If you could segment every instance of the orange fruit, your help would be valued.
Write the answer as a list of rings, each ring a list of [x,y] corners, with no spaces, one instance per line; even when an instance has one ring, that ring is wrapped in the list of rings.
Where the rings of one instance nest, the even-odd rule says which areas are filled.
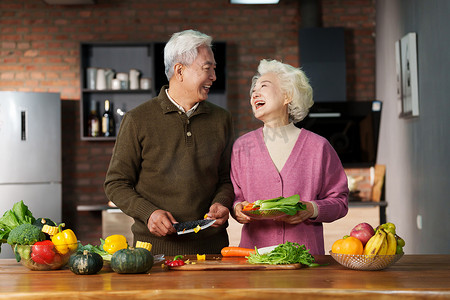
[[[343,254],[362,255],[363,253],[363,246],[362,242],[358,239],[354,237],[348,236],[347,236],[342,239],[335,241],[332,246],[332,252],[334,253]]]

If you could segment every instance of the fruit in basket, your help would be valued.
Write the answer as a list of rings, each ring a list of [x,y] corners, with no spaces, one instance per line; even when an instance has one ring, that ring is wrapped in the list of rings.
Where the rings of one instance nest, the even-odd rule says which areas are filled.
[[[389,222],[387,223],[382,224],[377,227],[377,231],[378,229],[382,229],[386,231],[384,232],[390,232],[395,235],[396,233],[396,228],[395,224]]]
[[[333,243],[332,248],[332,253],[345,254],[359,255],[363,254],[363,252],[364,248],[362,243],[358,238],[350,236],[346,236],[342,239],[338,240]]]
[[[375,234],[374,228],[369,224],[364,222],[357,225],[351,230],[350,235],[350,236],[358,238],[362,243],[364,247],[365,246],[370,238]]]
[[[394,255],[396,254],[397,246],[397,241],[394,234],[392,232],[388,231],[387,232],[385,231],[386,232],[387,248],[386,255]]]
[[[85,250],[72,254],[70,257],[68,265],[70,270],[75,274],[80,275],[90,275],[98,273],[102,269],[103,265],[103,259],[98,253],[92,252],[87,251],[89,250]]]
[[[396,234],[396,226],[392,223],[385,223],[377,227],[375,235],[368,241],[364,249],[364,254],[369,255],[377,254],[378,255],[388,255],[403,254],[403,246],[405,245],[405,241]]]
[[[386,232],[382,229],[378,229],[375,234],[367,243],[364,249],[363,255],[386,255],[386,253],[388,249],[388,244]]]
[[[404,253],[403,248],[405,246],[405,242],[401,237],[396,234],[395,233],[395,237],[397,242],[396,254],[402,254]]]

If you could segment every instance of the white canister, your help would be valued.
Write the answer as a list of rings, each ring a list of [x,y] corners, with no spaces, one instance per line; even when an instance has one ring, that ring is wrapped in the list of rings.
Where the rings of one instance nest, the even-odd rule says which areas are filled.
[[[106,88],[106,84],[105,69],[99,69],[101,68],[97,69],[97,74],[96,89],[99,90],[105,90]]]
[[[106,86],[106,89],[111,90],[112,88],[112,80],[114,76],[114,71],[111,69],[105,69]]]
[[[96,89],[97,71],[97,68],[93,67],[89,67],[86,71],[86,83],[87,89],[94,90]]]
[[[121,88],[121,81],[119,79],[115,78],[116,79],[112,79],[111,84],[112,91],[113,90],[120,90]]]
[[[127,90],[128,88],[128,83],[129,85],[128,78],[128,74],[126,73],[117,73],[116,76],[116,78],[120,80],[121,88],[122,89]]]
[[[134,90],[139,89],[139,79],[140,73],[138,70],[134,69],[130,69],[129,74],[129,85],[130,89]]]
[[[149,78],[141,78],[140,81],[140,88],[143,90],[150,90],[151,88],[151,79]]]

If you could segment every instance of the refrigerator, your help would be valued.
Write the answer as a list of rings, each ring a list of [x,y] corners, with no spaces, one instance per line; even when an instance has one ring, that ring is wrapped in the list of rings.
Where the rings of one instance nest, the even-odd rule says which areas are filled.
[[[12,209],[14,203],[23,200],[35,218],[46,217],[58,223],[61,222],[62,208],[62,188],[61,129],[61,102],[59,93],[16,92],[0,91],[0,213],[1,217],[8,210]],[[2,244],[0,258],[13,258],[14,254],[9,244]]]

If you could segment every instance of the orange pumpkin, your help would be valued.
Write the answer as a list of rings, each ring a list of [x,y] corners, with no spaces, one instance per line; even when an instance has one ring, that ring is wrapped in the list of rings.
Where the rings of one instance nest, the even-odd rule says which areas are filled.
[[[332,248],[332,253],[345,254],[362,255],[363,253],[363,246],[362,242],[358,239],[354,237],[348,236],[346,236],[342,239],[338,240],[333,243]]]

